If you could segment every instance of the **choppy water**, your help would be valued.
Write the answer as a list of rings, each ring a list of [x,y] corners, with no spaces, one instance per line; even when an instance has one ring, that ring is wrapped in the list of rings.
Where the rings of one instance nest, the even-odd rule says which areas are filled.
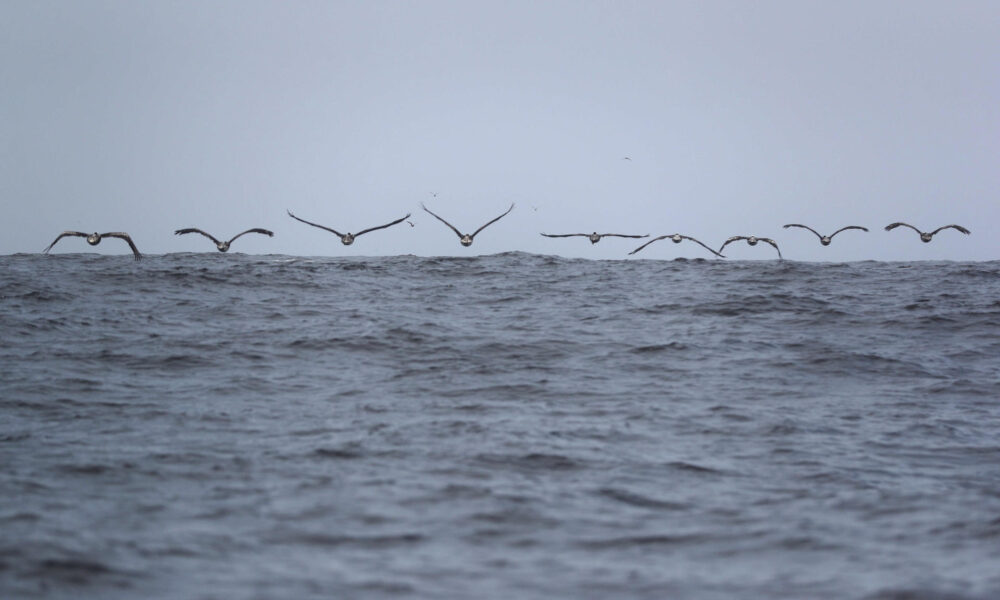
[[[585,261],[515,253],[475,258],[305,258],[212,253],[151,256],[137,265],[124,255],[0,256],[0,597],[7,598],[996,598],[1000,592],[1000,263],[799,263],[787,261]]]

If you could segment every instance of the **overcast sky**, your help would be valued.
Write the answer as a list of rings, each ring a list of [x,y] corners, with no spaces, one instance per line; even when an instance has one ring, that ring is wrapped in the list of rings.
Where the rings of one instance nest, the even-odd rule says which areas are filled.
[[[129,231],[143,253],[215,250],[205,238],[172,235],[174,228],[199,227],[225,239],[251,226],[273,229],[276,237],[244,236],[231,251],[309,255],[462,255],[519,250],[579,257],[620,258],[642,242],[610,238],[594,246],[583,238],[547,239],[538,233],[606,232],[692,235],[717,248],[730,235],[774,236],[787,258],[809,260],[1000,259],[1000,244],[993,235],[1000,211],[1000,2],[693,2],[473,2],[23,1],[0,1],[0,194],[5,224],[0,253],[39,252],[63,230]],[[353,232],[412,213],[412,223],[364,235],[347,248],[333,235],[289,219],[286,208],[305,219]],[[471,248],[419,207],[420,201],[464,231],[474,230],[516,202],[515,211],[480,234]],[[973,230],[969,237],[948,229],[926,245],[910,230],[881,230],[897,219],[928,229],[955,222]],[[661,241],[637,257],[706,256],[700,246]],[[844,231],[826,249],[807,231],[781,229],[796,221],[827,233],[848,224],[866,225],[872,232]],[[727,247],[731,259],[769,258],[772,248]],[[92,251],[81,239],[63,239],[53,252]],[[95,250],[127,254],[123,243],[109,239]]]

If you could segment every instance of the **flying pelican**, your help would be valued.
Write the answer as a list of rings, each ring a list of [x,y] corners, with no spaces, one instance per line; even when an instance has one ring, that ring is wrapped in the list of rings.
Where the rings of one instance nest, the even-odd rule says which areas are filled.
[[[428,209],[421,202],[421,208],[439,220],[453,230],[460,238],[460,242],[463,246],[467,247],[471,245],[475,236],[484,229],[508,214],[512,211],[515,206],[513,202],[507,211],[485,224],[471,234],[463,234],[456,228],[445,220]]]
[[[596,244],[598,242],[604,237],[615,236],[613,237],[634,238],[644,238],[649,236],[649,234],[643,235],[631,235],[611,233],[607,233],[599,234],[594,232],[590,234],[581,233],[567,234],[551,234],[541,233],[541,235],[552,238],[571,237],[578,236],[587,237],[592,244]]]
[[[288,213],[292,218],[304,223],[329,231],[340,237],[343,245],[351,245],[357,236],[373,231],[386,228],[402,222],[412,215],[408,214],[403,217],[387,224],[369,228],[361,231],[356,234],[347,233],[343,234],[331,228],[304,220],[292,214],[289,209]]]
[[[777,250],[779,259],[783,258],[777,244],[774,240],[767,238],[752,236],[732,236],[720,248],[719,253],[721,253],[725,246],[732,242],[740,240],[746,240],[749,246],[753,246],[760,242],[764,242],[769,244]]]
[[[902,226],[908,227],[917,232],[920,236],[921,241],[927,243],[931,241],[934,235],[943,230],[949,228],[953,228],[965,234],[970,234],[970,231],[962,226],[953,224],[940,227],[932,232],[923,232],[913,226],[906,223],[897,222],[886,226],[884,230],[889,231],[897,227]]]
[[[258,233],[273,237],[273,232],[265,229],[257,228],[250,229],[239,234],[227,241],[221,241],[209,234],[197,228],[187,228],[174,231],[176,236],[191,233],[198,233],[209,238],[213,241],[220,252],[227,252],[232,242],[243,235],[250,233]]]
[[[103,238],[110,237],[119,238],[125,240],[130,247],[134,255],[135,260],[141,260],[142,256],[128,234],[123,232],[111,232],[100,234],[95,232],[91,234],[75,231],[63,231],[42,253],[48,253],[53,246],[62,238],[68,236],[84,237],[90,246],[95,246],[99,244]]]
[[[828,246],[831,242],[833,237],[844,230],[855,229],[861,230],[868,232],[869,230],[862,226],[847,226],[842,228],[827,236],[823,236],[808,226],[800,224],[785,224],[783,228],[796,227],[806,229],[817,235],[822,246]]]
[[[635,254],[651,244],[657,241],[668,238],[675,243],[680,243],[684,240],[690,240],[700,245],[718,257],[725,258],[722,254],[712,249],[695,238],[675,233],[671,235],[662,235],[647,242],[629,253],[631,255]]]

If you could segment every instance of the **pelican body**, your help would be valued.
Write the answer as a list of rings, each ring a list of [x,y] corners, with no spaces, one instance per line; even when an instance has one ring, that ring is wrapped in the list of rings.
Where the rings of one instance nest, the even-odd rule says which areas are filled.
[[[312,226],[326,230],[340,237],[343,245],[347,246],[352,245],[357,237],[369,232],[386,228],[395,225],[404,221],[411,216],[410,213],[401,218],[386,224],[365,229],[355,234],[349,233],[341,233],[331,228],[302,219],[287,211],[289,216],[294,219]]]
[[[822,235],[810,227],[800,224],[785,224],[784,228],[794,227],[806,229],[815,234],[819,239],[821,245],[826,246],[830,245],[834,236],[843,231],[851,229],[856,229],[868,232],[867,228],[860,226],[847,226],[842,228],[827,236]]]
[[[744,240],[751,246],[755,246],[759,242],[764,242],[770,244],[778,252],[779,259],[783,258],[777,244],[773,239],[754,236],[731,236],[720,248],[719,252],[721,253],[725,246],[735,241]]]
[[[84,237],[89,245],[96,246],[106,237],[120,238],[126,241],[132,251],[136,261],[141,260],[142,256],[128,234],[124,232],[115,232],[99,233],[95,232],[90,234],[76,231],[64,231],[47,247],[42,252],[47,254],[56,243],[61,239],[68,236],[80,237]]]
[[[967,229],[959,225],[952,224],[940,227],[932,232],[923,232],[913,226],[906,223],[897,222],[886,226],[884,230],[889,231],[900,226],[911,228],[918,233],[922,242],[929,243],[936,234],[944,229],[953,228],[966,235],[972,233]]]
[[[508,209],[503,213],[485,224],[471,234],[465,233],[461,233],[458,229],[441,217],[431,211],[421,202],[422,209],[429,213],[454,231],[460,239],[460,244],[465,247],[471,246],[476,235],[484,229],[502,218],[511,212],[515,206],[513,202]]]
[[[176,236],[191,233],[198,233],[212,240],[215,244],[219,252],[227,252],[232,242],[243,235],[250,233],[258,233],[273,237],[274,233],[266,229],[256,228],[250,229],[243,232],[226,241],[221,241],[202,230],[195,228],[187,228],[174,231]]]
[[[669,239],[676,244],[678,244],[685,240],[689,240],[698,244],[713,254],[721,258],[726,258],[721,253],[717,252],[695,238],[676,233],[674,234],[662,235],[651,240],[642,245],[628,254],[632,255],[637,253],[654,242],[665,239]]]
[[[601,233],[594,232],[590,234],[581,233],[567,234],[551,234],[541,233],[542,236],[554,238],[569,237],[585,237],[593,244],[598,243],[602,238],[607,237],[640,238],[648,237],[649,234],[641,235],[631,235],[611,233]]]

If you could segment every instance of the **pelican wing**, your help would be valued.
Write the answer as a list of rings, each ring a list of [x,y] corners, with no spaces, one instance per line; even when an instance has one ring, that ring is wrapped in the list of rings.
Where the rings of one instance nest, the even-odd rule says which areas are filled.
[[[555,238],[571,237],[578,236],[589,237],[590,234],[581,233],[565,234],[553,234],[541,233],[541,235],[546,237]]]
[[[812,228],[802,224],[787,224],[783,226],[783,228],[796,227],[806,229],[812,232],[818,237],[822,239],[822,236]]]
[[[211,235],[207,233],[202,230],[195,228],[187,228],[183,229],[175,230],[175,235],[181,235],[191,233],[198,233],[212,240],[214,243],[219,244],[220,242],[215,238]]]
[[[286,209],[288,215],[295,219],[299,221],[315,227],[320,228],[335,234],[340,237],[344,235],[331,228],[321,225],[307,221],[296,216]]]
[[[913,226],[906,223],[901,222],[898,222],[885,226],[885,231],[890,231],[900,226],[904,226],[912,229],[918,233],[918,234],[923,233],[920,230]]]
[[[259,228],[253,228],[238,234],[229,240],[230,244],[238,238],[248,233],[258,233],[273,237],[273,232],[265,229]]]
[[[649,234],[641,235],[631,235],[611,233],[605,233],[603,234],[599,234],[603,237],[612,237],[635,238],[642,238],[649,237]]]
[[[959,225],[952,224],[950,225],[942,226],[935,230],[931,234],[932,236],[944,229],[953,228],[965,234],[970,234],[969,230]]]
[[[82,232],[72,231],[64,231],[51,243],[43,250],[43,253],[48,253],[51,248],[61,239],[67,236],[88,237],[88,234]]]
[[[404,221],[411,216],[409,213],[401,218],[387,224],[369,228],[361,231],[356,234],[355,233],[355,237],[359,236],[365,233],[377,230],[382,229],[395,225]]]
[[[421,208],[439,220],[453,230],[460,239],[464,235],[456,228],[448,222],[428,209],[426,207],[422,202],[421,204]]]
[[[730,243],[736,241],[749,239],[747,236],[733,236],[727,239],[717,252],[721,254],[722,250]]]
[[[502,214],[488,222],[475,231],[470,237],[474,239],[477,234],[490,225],[501,219],[512,211],[515,205],[512,203],[508,210]]]
[[[632,255],[637,253],[646,247],[655,242],[672,236],[668,235],[662,235],[651,240],[647,242],[630,252],[629,255]]]
[[[722,258],[726,258],[718,252],[717,252],[698,240],[694,238],[689,236],[681,235],[680,237],[683,239],[689,240],[696,243],[700,245],[712,253]]]
[[[101,234],[102,237],[111,237],[123,239],[127,242],[133,253],[135,261],[141,260],[142,256],[134,243],[128,234],[124,232],[110,232]]]
[[[843,231],[852,229],[856,229],[868,232],[868,228],[861,226],[846,226],[839,229],[830,235],[831,238]]]
[[[758,238],[758,241],[766,242],[775,248],[778,254],[780,260],[783,258],[781,254],[780,250],[776,242],[769,238]]]

